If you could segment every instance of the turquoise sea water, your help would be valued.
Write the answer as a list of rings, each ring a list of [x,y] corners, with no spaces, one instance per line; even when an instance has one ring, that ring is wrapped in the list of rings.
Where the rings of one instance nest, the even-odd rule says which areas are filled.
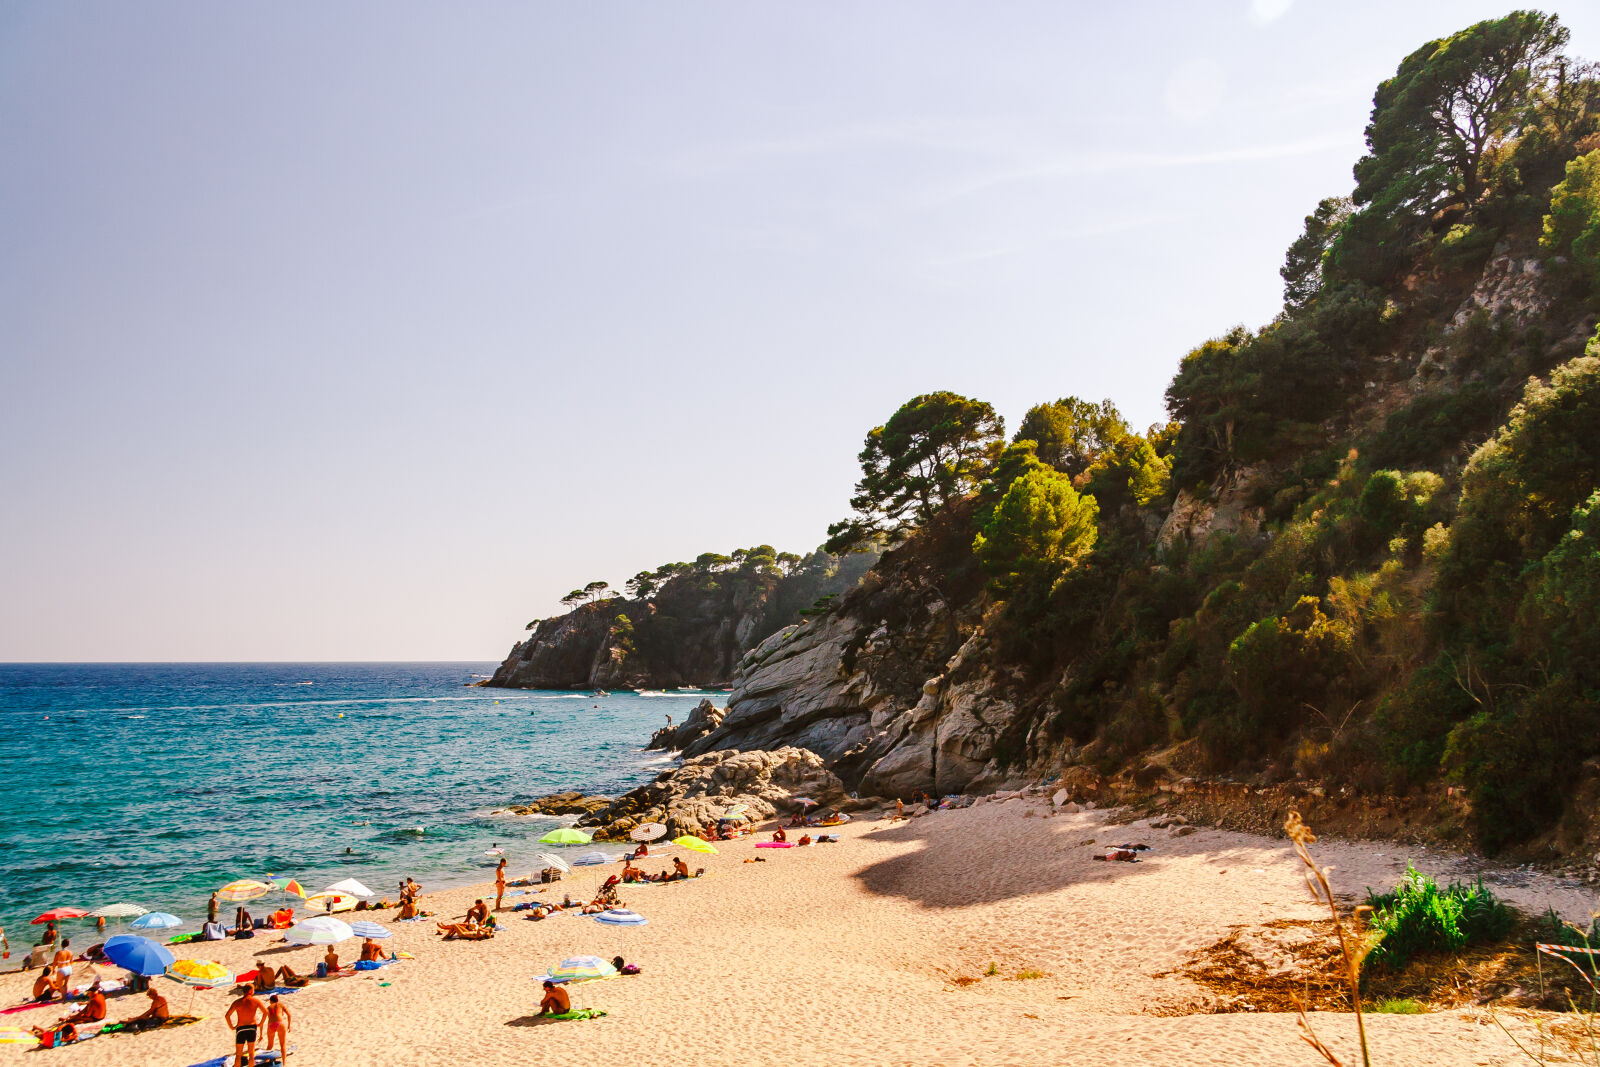
[[[15,948],[32,942],[29,920],[52,906],[96,907],[121,900],[200,921],[210,890],[234,879],[291,873],[312,890],[351,875],[382,893],[410,874],[429,888],[488,880],[494,863],[483,852],[497,844],[506,849],[514,874],[529,870],[540,837],[556,820],[489,815],[495,808],[566,788],[615,794],[649,779],[667,760],[642,745],[669,712],[679,722],[705,694],[611,695],[468,688],[495,666],[481,663],[319,664],[0,664],[0,919]],[[65,932],[89,935],[93,924],[68,923]]]

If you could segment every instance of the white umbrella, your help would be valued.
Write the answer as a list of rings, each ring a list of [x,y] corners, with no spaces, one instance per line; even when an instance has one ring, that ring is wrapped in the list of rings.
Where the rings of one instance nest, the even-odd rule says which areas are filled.
[[[341,920],[326,915],[312,917],[297,923],[285,932],[285,939],[292,943],[304,945],[321,944],[335,944],[356,936],[350,926]]]
[[[552,854],[545,852],[536,853],[536,858],[548,868],[554,868],[566,873],[571,873],[571,866],[564,860]]]
[[[633,840],[641,842],[648,842],[653,841],[665,835],[668,831],[665,825],[658,823],[644,823],[629,833]]]
[[[608,859],[604,853],[599,851],[582,854],[572,862],[576,865],[598,865],[607,863]]]
[[[128,918],[140,916],[149,913],[147,909],[128,903],[119,902],[108,905],[90,912],[92,917],[123,918]]]
[[[374,891],[365,886],[354,878],[348,878],[325,887],[324,893],[335,893],[364,898],[370,897],[375,895]]]

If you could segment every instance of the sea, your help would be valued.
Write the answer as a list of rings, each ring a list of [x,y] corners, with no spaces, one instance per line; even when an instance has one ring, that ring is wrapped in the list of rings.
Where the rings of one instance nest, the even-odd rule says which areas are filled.
[[[0,664],[0,920],[13,946],[12,967],[42,927],[28,925],[46,909],[130,903],[186,920],[176,933],[199,928],[210,891],[236,879],[291,875],[311,892],[348,876],[389,895],[407,875],[431,889],[491,880],[498,847],[515,875],[534,869],[538,837],[566,820],[498,814],[495,810],[565,789],[612,796],[651,779],[671,758],[642,746],[669,714],[679,723],[707,693],[696,691],[594,694],[476,687],[495,663],[415,663]],[[93,937],[92,921],[63,924],[68,936]],[[275,908],[277,893],[259,902]]]

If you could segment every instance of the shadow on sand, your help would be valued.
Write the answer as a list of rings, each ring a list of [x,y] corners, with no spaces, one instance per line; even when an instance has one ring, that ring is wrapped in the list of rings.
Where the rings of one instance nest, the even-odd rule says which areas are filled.
[[[867,839],[894,842],[921,842],[922,848],[868,866],[855,876],[867,890],[877,895],[895,896],[929,908],[965,907],[1047,894],[1069,886],[1144,877],[1171,858],[1203,854],[1221,870],[1281,857],[1281,850],[1267,848],[1207,847],[1203,835],[1176,837],[1144,827],[1105,824],[1089,815],[1024,818],[1019,811],[1005,811],[998,806],[935,813],[868,832]],[[1105,862],[1092,859],[1109,847],[1125,844],[1148,844],[1151,850],[1140,853],[1138,862]]]

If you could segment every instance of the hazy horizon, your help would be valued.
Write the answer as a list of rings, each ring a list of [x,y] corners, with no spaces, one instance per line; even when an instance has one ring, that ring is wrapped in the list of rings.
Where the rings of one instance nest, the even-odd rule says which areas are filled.
[[[472,5],[465,9],[96,3],[0,7],[0,122],[9,150],[0,178],[0,537],[0,662],[491,662],[574,586],[754,543],[806,552],[846,510],[862,436],[911,395],[946,388],[993,402],[1011,430],[1031,404],[1067,395],[1113,399],[1137,428],[1164,418],[1161,395],[1184,352],[1238,323],[1260,326],[1279,310],[1282,254],[1320,198],[1349,192],[1374,87],[1421,43],[1510,10],[1504,4],[1246,1],[1222,5],[1159,4],[1132,13],[1033,2],[987,6],[893,3],[847,8]],[[1600,58],[1600,10],[1549,4],[1572,30],[1571,53]]]

